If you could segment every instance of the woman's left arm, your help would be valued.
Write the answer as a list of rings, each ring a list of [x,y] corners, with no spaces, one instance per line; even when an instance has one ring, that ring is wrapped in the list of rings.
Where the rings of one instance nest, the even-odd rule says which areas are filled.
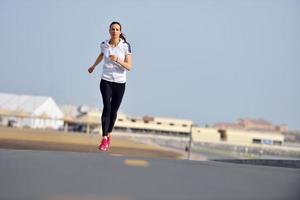
[[[116,62],[123,67],[129,71],[131,70],[132,66],[132,56],[131,54],[127,54],[126,56],[125,54],[125,58],[124,61],[120,59],[116,56],[114,55],[110,55],[110,58],[111,60]]]

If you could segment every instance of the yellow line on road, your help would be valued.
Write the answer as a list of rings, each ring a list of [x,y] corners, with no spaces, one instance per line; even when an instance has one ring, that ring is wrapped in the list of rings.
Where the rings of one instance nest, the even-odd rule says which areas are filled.
[[[149,163],[147,161],[143,160],[129,159],[125,159],[124,162],[124,164],[129,166],[144,167],[148,167],[149,165]]]
[[[86,195],[82,196],[82,195],[75,196],[69,195],[64,195],[62,196],[52,196],[44,198],[46,200],[84,200],[103,200],[133,200],[133,198],[118,196],[102,196]]]
[[[125,155],[119,154],[110,154],[111,156],[118,157],[123,157]]]

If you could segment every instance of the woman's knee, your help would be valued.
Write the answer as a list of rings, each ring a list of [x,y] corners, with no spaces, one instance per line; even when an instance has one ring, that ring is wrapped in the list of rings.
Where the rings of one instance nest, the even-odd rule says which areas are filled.
[[[102,116],[109,117],[111,113],[111,107],[109,106],[105,106],[102,111]]]

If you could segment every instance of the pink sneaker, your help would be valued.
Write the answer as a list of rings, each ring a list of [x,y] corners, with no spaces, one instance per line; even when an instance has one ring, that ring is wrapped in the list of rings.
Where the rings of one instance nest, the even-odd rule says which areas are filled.
[[[102,151],[107,151],[109,147],[109,139],[107,138],[103,138],[100,145],[99,145],[98,149]]]

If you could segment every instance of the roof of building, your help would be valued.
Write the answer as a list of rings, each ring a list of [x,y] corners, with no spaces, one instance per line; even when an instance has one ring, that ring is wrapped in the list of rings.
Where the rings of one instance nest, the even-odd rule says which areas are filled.
[[[32,113],[39,107],[49,99],[51,99],[51,97],[43,96],[20,95],[14,94],[4,93],[0,93],[0,108],[5,110],[16,111]]]
[[[0,93],[0,108],[1,114],[22,117],[29,117],[38,116],[44,118],[62,118],[64,115],[53,99],[52,97],[46,96],[23,95],[20,95],[8,93]]]
[[[270,123],[270,122],[263,119],[258,118],[260,119],[251,119],[245,118],[247,119],[238,119],[238,122],[248,122],[259,125],[272,125],[272,123]]]

